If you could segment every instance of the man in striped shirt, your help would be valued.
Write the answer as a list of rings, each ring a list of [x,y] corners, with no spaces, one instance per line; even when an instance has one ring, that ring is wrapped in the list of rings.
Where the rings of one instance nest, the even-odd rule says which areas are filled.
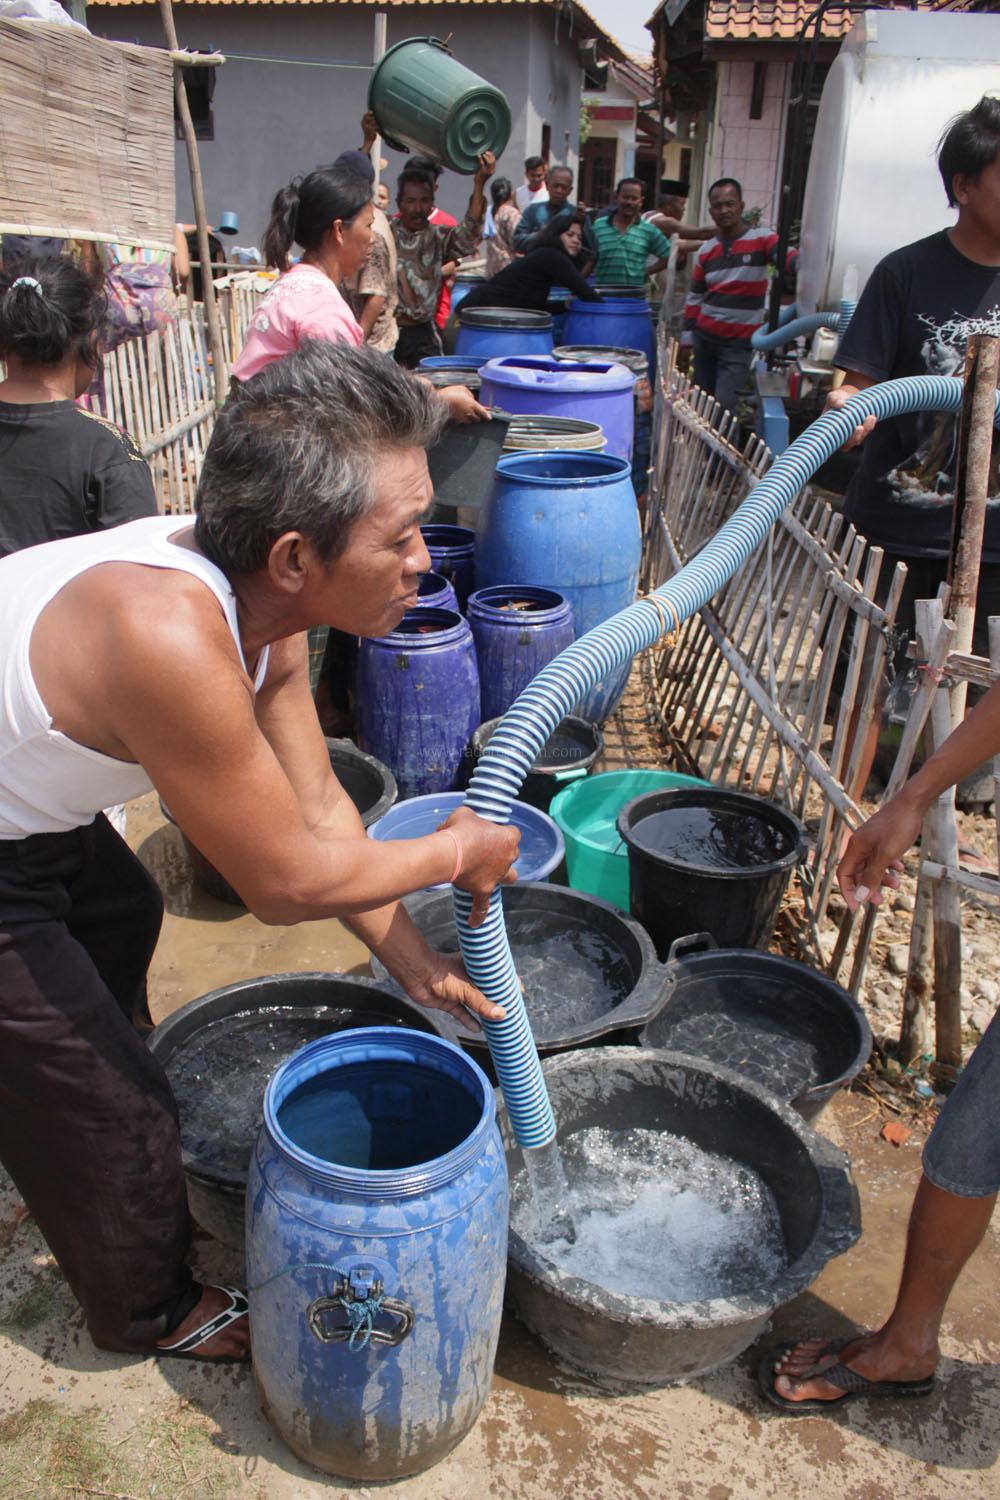
[[[746,226],[741,184],[733,178],[721,178],[708,189],[709,213],[719,233],[704,243],[696,256],[684,313],[682,349],[694,349],[693,382],[715,397],[726,410],[735,412],[740,395],[746,383],[751,359],[751,336],[763,322],[769,275],[780,236],[771,228]],[[788,265],[792,265],[796,252],[789,252]]]

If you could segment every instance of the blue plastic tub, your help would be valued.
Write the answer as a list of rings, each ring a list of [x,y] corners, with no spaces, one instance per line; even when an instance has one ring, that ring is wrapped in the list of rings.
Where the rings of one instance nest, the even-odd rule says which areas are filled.
[[[476,1063],[448,1040],[390,1027],[370,1027],[323,1037],[298,1051],[278,1069],[268,1086],[247,1188],[247,1273],[255,1374],[267,1416],[293,1452],[325,1472],[365,1483],[400,1479],[440,1461],[473,1426],[489,1393],[501,1319],[507,1244],[508,1187],[491,1085]]]
[[[519,857],[514,867],[521,882],[547,880],[563,858],[565,845],[562,833],[551,817],[526,803],[514,801],[509,822],[519,830],[521,837]],[[383,841],[423,837],[433,832],[465,799],[463,792],[450,792],[411,798],[399,802],[369,828],[369,837]],[[440,884],[427,889],[442,889]]]
[[[631,460],[634,437],[634,377],[631,371],[610,359],[606,362],[590,361],[576,363],[551,357],[536,357],[527,353],[491,358],[481,369],[480,399],[484,405],[497,407],[516,414],[569,417],[596,422],[604,431],[607,455]]]
[[[434,570],[421,576],[418,592],[418,608],[436,608],[459,612],[459,605],[455,591],[450,580]]]
[[[434,572],[450,581],[457,597],[459,608],[464,614],[466,604],[475,584],[475,531],[469,528],[452,524],[430,523],[421,527],[421,533],[431,558]]]

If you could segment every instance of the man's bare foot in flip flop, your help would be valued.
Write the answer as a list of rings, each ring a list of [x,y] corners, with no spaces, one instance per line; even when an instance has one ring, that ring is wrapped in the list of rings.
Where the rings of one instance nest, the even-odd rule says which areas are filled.
[[[184,1320],[154,1347],[157,1356],[229,1364],[248,1363],[250,1359],[250,1338],[246,1296],[238,1288],[227,1285],[203,1285],[201,1299]]]
[[[771,1389],[781,1405],[841,1403],[849,1395],[916,1395],[929,1393],[938,1357],[937,1349],[919,1352],[899,1349],[882,1330],[844,1343],[821,1339],[805,1340],[789,1347],[773,1360]],[[823,1370],[829,1370],[835,1380],[824,1379]],[[856,1382],[844,1377],[859,1377]]]

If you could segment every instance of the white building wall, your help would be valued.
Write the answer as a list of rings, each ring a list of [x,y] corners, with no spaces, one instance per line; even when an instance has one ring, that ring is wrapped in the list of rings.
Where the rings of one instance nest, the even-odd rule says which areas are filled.
[[[750,118],[754,66],[752,62],[729,61],[718,64],[714,116],[705,189],[720,176],[732,176],[741,182],[747,209],[760,208],[764,224],[774,224],[779,208],[778,194],[790,65],[772,61],[767,64],[762,115],[758,121]]]

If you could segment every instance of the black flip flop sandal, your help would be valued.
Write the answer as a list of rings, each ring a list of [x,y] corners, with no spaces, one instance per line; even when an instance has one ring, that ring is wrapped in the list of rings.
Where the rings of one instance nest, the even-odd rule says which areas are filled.
[[[152,1352],[159,1358],[163,1357],[190,1360],[200,1364],[231,1365],[249,1364],[249,1357],[229,1356],[203,1356],[195,1352],[213,1337],[241,1319],[248,1317],[248,1299],[240,1289],[232,1285],[224,1284],[213,1288],[228,1294],[231,1304],[199,1327],[172,1344],[157,1344]]]
[[[789,1400],[775,1390],[776,1366],[785,1353],[796,1347],[796,1343],[786,1343],[773,1346],[764,1352],[758,1366],[758,1380],[762,1394],[776,1408],[792,1415],[830,1411],[857,1397],[901,1398],[927,1396],[933,1391],[936,1381],[934,1374],[915,1381],[872,1381],[836,1360],[831,1365],[820,1367],[818,1362],[830,1355],[835,1355],[855,1339],[827,1343],[817,1354],[817,1363],[795,1378],[798,1382],[820,1377],[844,1392],[844,1396],[829,1400],[811,1398],[800,1401]]]

